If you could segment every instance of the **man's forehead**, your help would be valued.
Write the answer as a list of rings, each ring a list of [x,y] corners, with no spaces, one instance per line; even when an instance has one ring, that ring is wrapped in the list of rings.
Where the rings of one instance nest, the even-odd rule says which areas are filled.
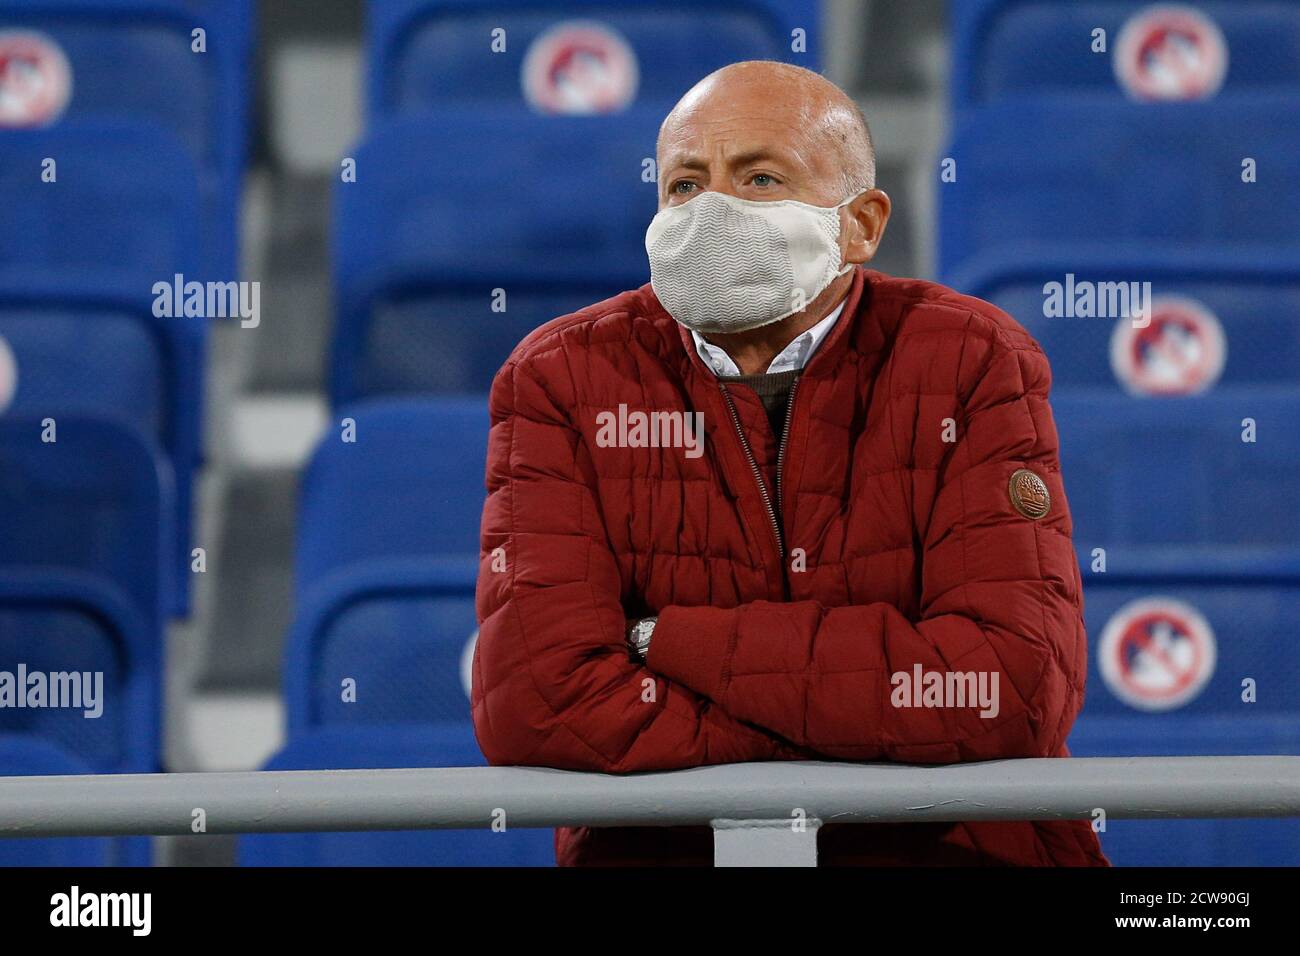
[[[832,104],[828,91],[817,86],[815,75],[793,72],[779,64],[740,64],[711,75],[687,92],[665,119],[659,140],[661,162],[670,162],[678,153],[723,150],[745,152],[761,147],[788,154],[790,158],[807,158],[820,152],[816,143]]]
[[[716,109],[725,111],[753,103],[777,111],[805,111],[827,101],[828,91],[838,91],[815,74],[777,63],[752,62],[733,65],[710,74],[685,93],[675,106],[673,112]]]
[[[747,82],[737,76],[698,84],[680,100],[666,118],[665,127],[688,126],[705,122],[715,122],[731,118],[751,120],[766,118],[791,124],[807,118],[819,105],[802,84],[776,84],[763,80]]]
[[[664,163],[709,158],[720,151],[729,159],[768,157],[791,162],[808,163],[811,151],[806,127],[792,118],[754,113],[725,115],[697,115],[685,117],[673,125],[665,127],[660,143]]]

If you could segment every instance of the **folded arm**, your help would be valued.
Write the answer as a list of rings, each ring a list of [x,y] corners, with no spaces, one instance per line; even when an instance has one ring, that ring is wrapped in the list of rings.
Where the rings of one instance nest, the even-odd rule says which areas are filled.
[[[924,544],[921,612],[914,621],[886,603],[828,608],[813,602],[753,602],[730,609],[672,606],[661,609],[646,661],[650,669],[707,697],[731,714],[824,755],[841,759],[939,762],[1058,754],[1081,702],[1086,660],[1079,582],[1059,468],[1056,434],[1047,401],[1050,374],[1041,351],[1001,346],[964,397],[956,441],[942,468],[928,526],[917,530]],[[910,687],[918,666],[944,685],[972,690],[968,674],[997,692],[996,715],[983,705],[918,707]],[[1052,501],[1047,516],[1034,521],[1014,509],[1008,489],[1013,472],[1026,467],[1044,480]]]
[[[492,388],[487,500],[482,523],[482,547],[477,602],[480,631],[473,665],[472,710],[478,742],[491,763],[614,772],[655,770],[796,756],[772,735],[742,723],[699,694],[631,662],[625,642],[625,616],[620,601],[620,574],[603,526],[594,490],[594,474],[579,436],[563,410],[574,406],[569,397],[552,395],[532,374],[512,361],[499,374]]]

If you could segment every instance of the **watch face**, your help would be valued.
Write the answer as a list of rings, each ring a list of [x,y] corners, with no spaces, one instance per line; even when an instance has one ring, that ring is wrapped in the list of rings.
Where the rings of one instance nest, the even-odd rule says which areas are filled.
[[[653,631],[654,624],[650,621],[640,621],[636,626],[634,630],[634,641],[638,650],[643,653],[648,645]]]

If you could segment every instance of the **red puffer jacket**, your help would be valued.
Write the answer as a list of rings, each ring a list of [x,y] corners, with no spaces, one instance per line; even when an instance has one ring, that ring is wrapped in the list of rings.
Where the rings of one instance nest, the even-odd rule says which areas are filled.
[[[473,667],[472,706],[478,741],[491,763],[620,773],[777,758],[938,763],[1068,755],[1064,741],[1083,700],[1087,647],[1081,616],[1081,588],[1048,400],[1049,364],[1031,336],[996,307],[930,283],[858,269],[841,317],[805,369],[791,397],[783,455],[756,393],[742,385],[721,386],[648,285],[546,324],[519,345],[494,381],[477,607],[480,631]],[[1106,864],[1089,824],[1075,822],[827,825],[818,834],[824,864]],[[556,843],[560,864],[712,863],[711,831],[693,828],[560,829]],[[998,682],[998,715],[981,718],[979,707],[895,707],[893,674],[978,673]],[[701,412],[705,436],[702,454],[678,447],[610,447],[601,427],[624,412]],[[1014,508],[1008,486],[1017,469],[1029,469],[1046,483],[1051,507],[1036,521]],[[624,645],[625,620],[659,614],[646,665],[632,664]]]

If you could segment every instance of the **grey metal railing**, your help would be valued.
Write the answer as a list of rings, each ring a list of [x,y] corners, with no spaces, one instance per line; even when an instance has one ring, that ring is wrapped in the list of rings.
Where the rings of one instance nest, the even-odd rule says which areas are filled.
[[[630,825],[712,825],[717,865],[816,864],[816,829],[825,823],[1099,818],[1300,816],[1300,756],[1026,759],[927,767],[903,765],[807,762],[740,764],[621,776],[531,768],[477,768],[243,772],[25,777],[0,778],[0,837],[162,835],[201,832],[230,834],[267,832]]]

